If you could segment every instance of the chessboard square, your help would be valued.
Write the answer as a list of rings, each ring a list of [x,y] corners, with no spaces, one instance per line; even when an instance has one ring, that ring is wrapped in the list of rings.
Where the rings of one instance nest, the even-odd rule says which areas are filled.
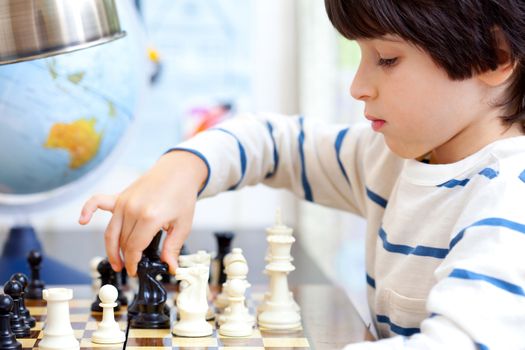
[[[217,349],[222,350],[247,350],[247,347],[241,346],[240,347],[232,346],[233,347],[227,346],[229,347],[220,347]],[[265,350],[265,348],[263,347],[249,347],[249,350]]]
[[[129,332],[128,338],[157,338],[170,337],[171,339],[171,334],[170,329],[130,329]]]
[[[80,339],[83,338],[84,333],[84,329],[75,329],[73,330],[74,334],[74,335],[76,339]]]
[[[71,322],[71,327],[75,330],[82,330],[86,328],[86,322]]]
[[[16,340],[21,343],[23,348],[33,348],[37,339],[27,338],[21,338]]]
[[[82,349],[103,348],[106,350],[122,350],[123,348],[123,343],[111,344],[100,344],[94,343],[89,339],[91,338],[82,338],[80,342],[80,348]]]
[[[126,345],[126,347],[132,346],[149,347],[171,347],[171,338],[128,338]]]
[[[290,347],[295,348],[300,347],[304,347],[308,348],[309,347],[309,343],[307,339],[305,338],[263,338],[263,343],[265,348],[268,347],[280,347],[278,348],[286,347]]]
[[[81,314],[70,314],[70,322],[86,322],[89,320],[90,316],[89,312]]]
[[[251,335],[244,337],[241,338],[244,339],[255,338],[259,339],[262,338],[261,334],[259,330],[260,329],[253,329],[253,331]],[[242,339],[238,337],[231,337],[222,335],[221,336],[219,332],[218,337],[221,339]]]
[[[212,337],[197,337],[193,338],[185,337],[172,337],[172,346],[175,347],[217,347],[218,343],[217,339]]]
[[[249,299],[253,300],[254,301],[262,301],[264,298],[265,293],[263,292],[252,292]]]
[[[235,337],[223,338],[222,337],[218,339],[218,345],[224,347],[228,347],[229,350],[231,346],[232,347],[243,347],[247,348],[258,347],[263,347],[263,343],[261,338],[249,338],[241,337],[233,338]]]
[[[261,336],[264,338],[306,338],[302,329],[294,330],[276,330],[260,329]]]
[[[39,330],[42,330],[44,325],[44,322],[39,322],[37,321],[34,327],[33,327],[30,329],[35,331]]]
[[[41,331],[41,329],[31,329],[30,334],[28,338],[34,339],[38,338],[39,335]]]
[[[158,347],[152,346],[132,346],[126,345],[126,350],[172,350],[174,349],[170,346],[163,346],[165,347],[159,346]]]
[[[47,307],[35,306],[31,307],[27,307],[27,308],[32,316],[38,316],[45,315],[46,313]]]
[[[96,330],[97,328],[98,322],[94,321],[88,321],[85,325],[85,329],[88,330]]]
[[[76,308],[90,308],[92,303],[92,300],[88,299],[74,299],[69,302],[70,310]]]

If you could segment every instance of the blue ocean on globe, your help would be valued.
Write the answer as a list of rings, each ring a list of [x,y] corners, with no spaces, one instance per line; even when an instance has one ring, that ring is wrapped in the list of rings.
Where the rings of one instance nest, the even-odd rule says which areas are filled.
[[[0,205],[32,204],[37,201],[43,202],[66,189],[74,190],[73,184],[98,168],[105,162],[116,148],[136,116],[138,104],[145,86],[146,53],[137,19],[129,9],[119,9],[121,13],[121,24],[127,35],[123,38],[98,46],[58,56],[15,64],[0,66],[0,167]]]

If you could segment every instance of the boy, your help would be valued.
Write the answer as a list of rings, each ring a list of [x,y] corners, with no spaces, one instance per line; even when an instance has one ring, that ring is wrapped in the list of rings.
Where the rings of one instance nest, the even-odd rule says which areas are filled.
[[[269,116],[239,118],[196,136],[163,156],[152,169],[118,196],[96,196],[87,202],[79,222],[86,224],[97,207],[114,212],[105,235],[109,259],[116,270],[122,269],[121,249],[128,272],[134,275],[141,252],[159,228],[166,228],[169,234],[163,249],[163,258],[173,270],[183,241],[189,232],[197,194],[204,196],[261,182],[271,186],[288,188],[307,200],[360,214],[367,219],[366,261],[369,305],[380,338],[387,338],[374,343],[357,344],[348,348],[473,349],[525,349],[525,258],[525,215],[523,211],[525,194],[525,148],[524,125],[525,111],[525,3],[521,0],[325,0],[328,15],[336,28],[348,39],[356,39],[363,55],[350,91],[353,97],[365,102],[365,113],[373,128],[316,125],[300,118]]]

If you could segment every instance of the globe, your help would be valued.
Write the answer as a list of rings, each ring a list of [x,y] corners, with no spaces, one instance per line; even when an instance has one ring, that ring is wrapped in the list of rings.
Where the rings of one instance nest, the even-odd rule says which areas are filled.
[[[0,257],[0,278],[3,282],[14,272],[29,273],[26,259],[28,251],[32,249],[42,252],[42,247],[32,226],[27,224],[33,214],[63,203],[74,196],[90,182],[103,176],[117,157],[126,135],[137,117],[139,105],[148,83],[148,64],[144,31],[132,0],[116,0],[122,29],[127,33],[125,37],[104,44],[65,54],[42,59],[0,66],[0,214],[15,218],[15,224],[10,230]],[[42,277],[47,283],[58,284],[87,283],[91,280],[87,275],[46,255],[42,264]]]
[[[0,179],[0,211],[41,210],[54,200],[61,199],[76,192],[81,181],[87,181],[90,175],[103,168],[119,145],[136,116],[138,104],[146,82],[146,50],[137,14],[130,1],[120,1],[118,9],[122,28],[128,33],[125,37],[102,45],[62,55],[0,67]]]

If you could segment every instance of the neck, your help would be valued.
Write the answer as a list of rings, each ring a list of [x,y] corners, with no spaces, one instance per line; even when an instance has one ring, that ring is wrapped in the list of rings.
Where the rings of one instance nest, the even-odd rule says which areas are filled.
[[[444,144],[436,148],[430,152],[430,164],[447,164],[459,161],[477,152],[486,146],[494,142],[499,140],[523,135],[520,124],[516,123],[510,125],[504,125],[498,116],[485,122],[480,122],[463,129]]]

